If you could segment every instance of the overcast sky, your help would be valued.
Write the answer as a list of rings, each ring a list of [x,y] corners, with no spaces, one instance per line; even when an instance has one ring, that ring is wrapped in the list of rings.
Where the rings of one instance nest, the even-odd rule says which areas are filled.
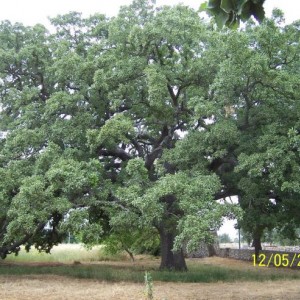
[[[112,0],[108,1],[94,0],[53,0],[49,1],[35,0],[1,0],[0,16],[0,20],[8,19],[12,22],[20,22],[26,25],[33,25],[37,23],[48,25],[48,21],[47,17],[54,17],[59,14],[64,14],[73,11],[82,12],[85,17],[95,13],[103,13],[109,16],[112,16],[117,14],[121,5],[127,5],[131,3],[131,0]],[[296,0],[266,0],[265,5],[267,16],[270,16],[271,12],[274,7],[278,7],[284,11],[287,23],[300,18],[300,1]],[[165,5],[173,5],[179,3],[183,3],[197,9],[204,0],[157,0],[156,2],[158,6]]]

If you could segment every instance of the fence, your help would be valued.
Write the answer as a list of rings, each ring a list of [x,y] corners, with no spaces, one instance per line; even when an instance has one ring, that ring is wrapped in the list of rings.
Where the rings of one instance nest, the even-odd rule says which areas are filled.
[[[258,258],[254,260],[254,249],[241,249],[221,248],[217,251],[217,255],[221,257],[232,258],[241,260],[252,261],[254,265],[266,267],[268,266],[285,267],[296,268],[300,268],[300,251],[297,251],[299,248],[298,246],[295,251],[290,251],[291,249],[280,251],[282,250],[274,249],[269,250],[263,249],[265,250],[260,251]]]

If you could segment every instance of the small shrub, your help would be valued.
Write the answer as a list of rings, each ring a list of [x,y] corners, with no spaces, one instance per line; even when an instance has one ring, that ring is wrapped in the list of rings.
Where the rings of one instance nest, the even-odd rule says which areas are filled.
[[[149,300],[153,300],[153,285],[152,278],[150,273],[146,271],[145,274],[144,279],[145,277],[145,291],[146,299]]]

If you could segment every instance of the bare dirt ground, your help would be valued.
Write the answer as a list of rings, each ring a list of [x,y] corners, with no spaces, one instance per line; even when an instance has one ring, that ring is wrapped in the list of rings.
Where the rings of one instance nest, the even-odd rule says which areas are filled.
[[[55,300],[99,300],[109,299],[118,300],[142,300],[146,299],[144,293],[144,284],[121,282],[123,283],[111,283],[89,280],[76,279],[65,277],[55,276],[36,275],[32,276],[0,276],[0,300],[27,300],[32,299]],[[170,283],[154,282],[154,300],[185,300],[220,299],[224,300],[231,299],[278,299],[293,300],[300,299],[300,280],[292,280],[288,281],[245,282],[229,283]],[[208,258],[201,260],[204,263],[219,265],[225,265],[236,268],[254,268],[248,263],[239,261],[220,258]],[[281,272],[287,272],[291,270],[282,269]],[[272,270],[265,270],[266,273]]]

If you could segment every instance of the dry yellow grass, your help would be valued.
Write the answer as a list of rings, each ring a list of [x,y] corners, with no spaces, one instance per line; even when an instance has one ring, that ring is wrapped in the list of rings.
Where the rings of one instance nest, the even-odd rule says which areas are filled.
[[[46,276],[6,277],[0,276],[0,299],[7,300],[27,300],[32,299],[55,300],[105,300],[109,299],[118,300],[139,300],[145,299],[143,284],[127,283],[110,283],[87,280],[72,279],[64,277],[54,276]],[[154,282],[154,295],[156,300],[180,300],[225,299],[234,299],[238,300],[243,299],[279,299],[292,300],[299,299],[300,291],[300,280],[293,281],[280,281],[259,283],[255,282],[223,283],[168,283]]]
[[[212,265],[223,267],[229,267],[230,269],[234,269],[246,271],[248,270],[252,271],[254,269],[258,270],[260,272],[271,273],[276,274],[280,273],[287,274],[287,273],[291,274],[291,272],[296,272],[300,271],[297,269],[293,269],[281,267],[282,268],[270,267],[257,267],[259,266],[254,267],[252,262],[220,257],[205,257],[207,258],[196,259],[197,263]],[[299,298],[300,300],[300,296],[299,294]]]

